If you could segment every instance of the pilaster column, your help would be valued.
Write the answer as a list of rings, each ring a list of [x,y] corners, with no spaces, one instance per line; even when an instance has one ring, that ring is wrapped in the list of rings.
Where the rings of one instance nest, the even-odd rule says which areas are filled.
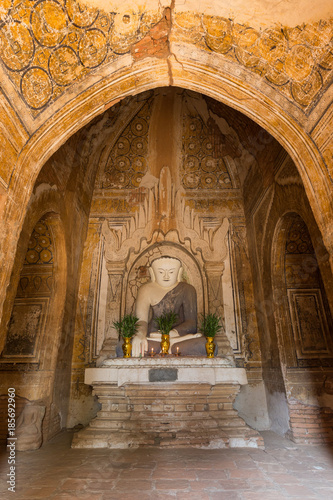
[[[218,346],[218,356],[222,355],[227,356],[234,361],[234,355],[228,338],[225,331],[223,297],[222,278],[224,270],[224,261],[220,262],[205,262],[204,268],[207,280],[208,298],[208,313],[215,313],[222,318],[222,322],[223,328],[217,335],[215,339]]]
[[[105,359],[110,356],[115,354],[115,349],[118,342],[118,334],[113,325],[113,322],[120,319],[122,312],[122,300],[123,282],[126,265],[126,261],[107,261],[106,266],[108,274],[108,279],[109,283],[107,301],[107,311],[105,337],[97,364],[98,365]]]

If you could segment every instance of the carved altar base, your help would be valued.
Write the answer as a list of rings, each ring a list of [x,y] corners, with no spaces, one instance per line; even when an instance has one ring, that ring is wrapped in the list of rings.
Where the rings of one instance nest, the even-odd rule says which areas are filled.
[[[85,372],[85,383],[93,386],[93,393],[97,396],[102,408],[86,428],[74,435],[72,448],[123,448],[147,446],[215,448],[244,447],[263,448],[263,440],[259,433],[247,426],[232,406],[241,386],[247,384],[246,370],[232,366],[229,360],[223,358],[165,357],[148,358],[107,359],[100,368],[88,368]]]

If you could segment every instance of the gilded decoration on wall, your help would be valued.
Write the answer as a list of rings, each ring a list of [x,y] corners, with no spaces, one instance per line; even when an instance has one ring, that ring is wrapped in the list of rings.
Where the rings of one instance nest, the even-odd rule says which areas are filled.
[[[46,220],[40,219],[33,231],[28,242],[28,246],[20,276],[11,316],[8,327],[6,342],[2,356],[6,358],[18,358],[33,362],[38,360],[38,349],[39,343],[44,333],[48,308],[53,286],[53,269],[54,265],[53,254],[54,243],[50,225]]]
[[[96,69],[114,61],[124,54],[130,53],[134,46],[148,34],[163,17],[163,9],[130,11],[121,14],[113,11],[107,12],[82,5],[73,0],[42,0],[35,2],[28,0],[2,0],[0,8],[0,57],[5,71],[34,117],[65,92],[67,88]],[[172,51],[172,42],[192,44],[203,50],[220,54],[263,78],[272,86],[304,110],[310,107],[325,87],[330,83],[333,65],[332,45],[333,21],[325,21],[293,27],[276,26],[260,31],[249,26],[236,23],[231,19],[187,12],[178,12],[171,15],[170,29],[165,42]]]
[[[29,0],[5,0],[0,11],[0,57],[8,75],[28,106],[35,115],[63,93],[67,87],[79,80],[96,68],[113,61],[121,55],[129,52],[132,45],[142,39],[152,26],[158,22],[161,16],[159,12],[130,12],[121,15],[114,12],[107,13],[78,3],[74,0],[42,0],[34,3]]]
[[[40,220],[35,227],[33,232],[29,240],[28,244],[28,248],[25,259],[25,264],[52,264],[53,260],[52,245],[51,234],[46,222],[44,220]]]
[[[226,163],[223,158],[227,153],[225,144],[228,139],[220,131],[213,121],[209,119],[209,125],[208,127],[198,115],[194,117],[184,113],[183,120],[183,162],[181,174],[182,178],[182,183],[185,189],[207,189],[212,190],[225,189],[229,189],[233,187]]]
[[[112,149],[108,157],[104,171],[98,184],[100,189],[120,189],[125,188],[129,189],[138,188],[143,177],[147,171],[148,139],[148,133],[151,110],[150,100],[141,109],[124,130]]]
[[[175,15],[174,20],[173,41],[178,42],[192,43],[205,50],[221,54],[230,60],[238,63],[245,68],[262,77],[271,85],[278,90],[304,110],[312,105],[323,88],[330,83],[332,74],[333,64],[332,41],[333,31],[333,20],[319,22],[293,27],[274,26],[261,31],[254,29],[249,26],[236,23],[232,20],[219,17],[195,14],[187,12],[180,12]]]

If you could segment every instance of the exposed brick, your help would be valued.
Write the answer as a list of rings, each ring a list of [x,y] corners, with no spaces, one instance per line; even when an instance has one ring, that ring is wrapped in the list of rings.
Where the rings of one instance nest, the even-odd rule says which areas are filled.
[[[184,490],[188,488],[189,488],[189,482],[185,480],[179,480],[181,479],[173,480],[169,479],[171,480],[160,480],[156,481],[155,486],[156,490],[170,490],[168,491],[177,490]]]
[[[144,38],[134,45],[133,45],[131,49],[132,55],[135,60],[142,59],[149,56],[152,56],[160,58],[164,58],[168,56],[170,52],[169,47],[168,36],[170,29],[170,9],[166,8],[164,12],[164,16],[162,20],[154,26]]]

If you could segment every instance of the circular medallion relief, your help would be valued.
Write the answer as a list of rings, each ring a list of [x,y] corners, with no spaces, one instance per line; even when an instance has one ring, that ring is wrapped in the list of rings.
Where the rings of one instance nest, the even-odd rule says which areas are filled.
[[[125,156],[120,156],[118,157],[117,157],[115,162],[116,164],[116,168],[121,171],[127,171],[130,167],[130,163],[129,159]]]
[[[207,174],[201,176],[201,184],[204,189],[211,189],[215,188],[217,183],[216,176],[213,174]]]
[[[192,172],[198,170],[199,168],[199,161],[197,157],[193,156],[188,156],[186,160],[185,166],[185,170],[188,172]]]
[[[321,76],[319,72],[314,71],[307,80],[301,83],[294,82],[291,87],[291,91],[294,98],[296,102],[303,106],[307,106],[311,104],[314,98],[319,91],[322,85],[322,80]]]
[[[112,29],[110,32],[110,45],[113,51],[118,54],[124,54],[130,51],[132,45],[138,38],[140,31],[140,16],[131,11],[127,12],[114,14],[113,21]]]
[[[32,60],[34,53],[34,43],[31,35],[29,31],[22,23],[17,22],[13,22],[3,27],[0,31],[0,56],[6,66],[13,71],[20,71],[26,68]]]
[[[47,249],[43,249],[40,254],[40,258],[42,261],[42,262],[46,263],[50,261],[52,257],[51,251]]]
[[[143,137],[137,137],[132,141],[131,148],[134,154],[142,155],[146,153],[147,149],[147,142],[145,138]]]
[[[113,21],[113,30],[117,33],[121,35],[128,36],[132,36],[137,34],[139,29],[140,23],[140,16],[132,11],[127,11],[129,12],[119,13],[115,14]]]
[[[37,262],[39,259],[39,254],[34,250],[29,250],[26,255],[26,260],[29,264],[33,264]]]
[[[261,54],[270,64],[274,63],[276,60],[283,57],[286,50],[286,40],[281,30],[273,29],[266,29],[261,35],[259,42],[259,46]]]
[[[136,172],[133,176],[131,180],[134,187],[139,187],[140,184],[144,175],[142,172]]]
[[[66,6],[69,17],[73,24],[80,28],[85,28],[91,26],[96,20],[99,14],[98,10],[94,8],[90,8],[86,6],[81,3],[79,3],[74,0],[66,0]]]
[[[35,227],[35,231],[40,234],[45,234],[47,230],[46,224],[45,226],[42,222],[38,222],[36,226]]]
[[[194,189],[198,187],[200,182],[200,176],[194,173],[187,173],[183,178],[183,184],[185,187],[186,188],[190,189]]]
[[[227,19],[222,18],[218,18],[214,16],[203,16],[203,24],[205,28],[206,32],[206,42],[209,48],[217,52],[221,53],[225,53],[231,49],[232,43],[232,37],[231,22]]]
[[[130,144],[129,140],[125,137],[120,137],[117,142],[116,146],[117,150],[117,154],[122,155],[126,154],[129,152],[130,148]]]
[[[106,38],[104,34],[101,30],[95,29],[89,29],[81,39],[79,45],[79,57],[81,62],[85,67],[90,68],[94,68],[98,66],[103,62],[106,57],[107,53],[107,44]]]
[[[204,152],[205,154],[212,155],[214,150],[214,146],[212,140],[210,139],[205,139],[203,142],[203,146]]]
[[[148,130],[148,126],[146,121],[143,119],[139,117],[134,120],[131,125],[131,131],[137,136],[142,136],[146,134]]]
[[[21,91],[24,98],[27,104],[34,109],[39,109],[46,105],[50,99],[52,95],[53,89],[51,80],[48,74],[44,69],[37,67],[32,67],[25,72],[22,77],[21,82]]]
[[[204,158],[203,159],[201,163],[202,167],[202,169],[206,172],[214,172],[216,169],[217,163],[218,163],[216,159],[215,160],[212,156],[208,156]]]
[[[311,49],[302,45],[298,45],[293,47],[287,56],[285,62],[285,70],[288,75],[296,82],[301,82],[309,76],[312,71],[314,64],[314,62]]]
[[[297,244],[294,242],[290,242],[292,243],[288,243],[287,248],[287,252],[291,253],[295,253],[297,250]]]
[[[35,7],[31,14],[31,24],[34,35],[38,42],[42,45],[50,47],[53,47],[59,44],[64,38],[66,34],[67,22],[67,16],[62,6],[57,2],[53,0],[41,0]]]
[[[49,238],[43,235],[38,238],[38,244],[43,248],[48,248],[46,247],[50,246],[51,242]]]
[[[143,156],[139,156],[135,157],[132,163],[132,167],[134,171],[139,172],[145,172],[147,167],[146,160]]]
[[[51,55],[49,61],[49,70],[52,78],[58,85],[65,86],[71,84],[78,76],[79,62],[76,53],[71,47],[63,46],[54,51]]]
[[[113,188],[117,188],[119,189],[124,188],[128,185],[129,181],[129,176],[124,172],[120,172],[114,171],[110,176],[110,187]]]
[[[188,130],[187,132],[189,136],[199,135],[202,129],[202,125],[200,121],[195,119],[193,119],[188,126]]]
[[[191,155],[194,155],[198,153],[200,148],[200,144],[198,140],[196,139],[192,140],[190,140],[186,143],[185,148],[186,146],[186,152]]]
[[[228,173],[223,173],[219,176],[218,183],[219,185],[223,187],[231,187],[231,181],[230,177]]]
[[[244,66],[248,67],[252,67],[258,65],[260,58],[260,52],[257,43],[259,37],[259,33],[255,29],[251,28],[240,27],[237,31],[236,29],[235,38],[236,42],[235,53],[237,58]]]

